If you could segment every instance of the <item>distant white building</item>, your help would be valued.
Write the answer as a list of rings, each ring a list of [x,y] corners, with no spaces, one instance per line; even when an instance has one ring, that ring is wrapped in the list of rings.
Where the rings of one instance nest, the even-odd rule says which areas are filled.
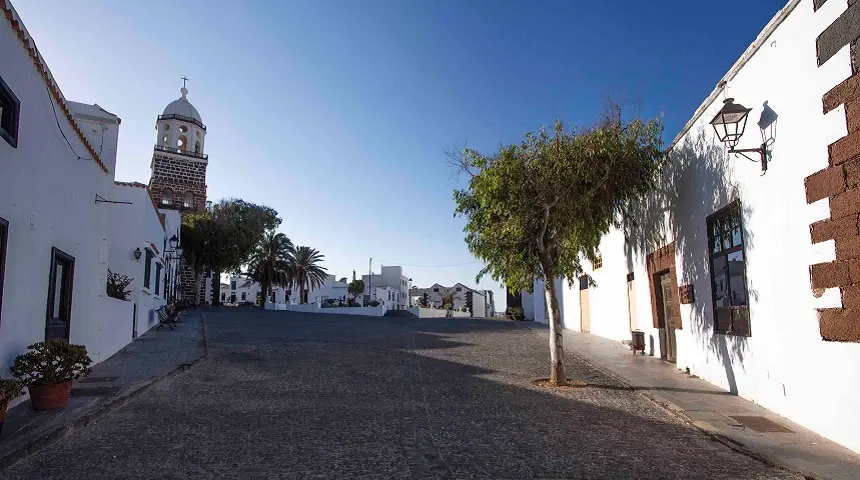
[[[381,274],[362,275],[362,279],[365,285],[365,290],[364,294],[365,302],[375,300],[385,304],[389,309],[396,310],[402,310],[411,306],[409,294],[412,284],[412,280],[403,274],[403,268],[400,266],[381,266]]]
[[[441,308],[446,295],[453,294],[453,309],[458,311],[464,308],[470,310],[472,316],[481,318],[494,316],[495,312],[494,300],[492,291],[473,289],[461,283],[458,283],[451,287],[446,287],[437,283],[428,288],[415,288],[411,289],[410,293],[413,303],[418,302],[423,298],[426,298],[429,305],[436,308]]]
[[[337,280],[335,275],[328,275],[323,284],[318,288],[311,289],[308,294],[308,303],[322,303],[327,300],[346,301],[351,297],[348,293],[348,284],[345,278]]]

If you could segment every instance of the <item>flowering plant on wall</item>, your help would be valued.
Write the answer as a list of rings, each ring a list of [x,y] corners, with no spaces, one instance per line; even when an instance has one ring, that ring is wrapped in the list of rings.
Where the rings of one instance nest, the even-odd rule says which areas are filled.
[[[108,270],[106,292],[108,296],[121,300],[128,301],[131,291],[128,287],[134,279]]]
[[[69,344],[60,340],[48,340],[30,345],[27,352],[16,357],[11,368],[11,374],[27,386],[38,385],[48,385],[64,383],[90,374],[92,361],[89,357],[85,346]]]

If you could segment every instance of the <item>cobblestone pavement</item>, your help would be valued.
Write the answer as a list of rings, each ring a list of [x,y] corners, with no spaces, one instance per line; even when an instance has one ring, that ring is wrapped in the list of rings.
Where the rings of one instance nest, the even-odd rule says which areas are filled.
[[[593,386],[560,392],[533,386],[531,380],[546,375],[548,348],[540,337],[515,323],[456,319],[371,318],[261,311],[254,309],[220,309],[206,312],[209,356],[190,370],[170,379],[89,427],[3,472],[9,479],[220,478],[240,479],[311,478],[623,478],[736,479],[803,478],[739,454],[686,425],[647,400],[568,357],[569,375],[587,381]]]

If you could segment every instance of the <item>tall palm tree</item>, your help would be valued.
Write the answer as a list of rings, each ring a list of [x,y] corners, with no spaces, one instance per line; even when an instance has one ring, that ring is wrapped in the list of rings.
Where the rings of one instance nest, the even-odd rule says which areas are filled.
[[[285,234],[270,230],[264,234],[252,253],[249,263],[249,278],[261,284],[261,306],[264,306],[271,286],[276,285],[286,286],[289,282],[290,270],[295,252],[294,245]]]
[[[325,281],[327,277],[327,269],[317,264],[323,261],[324,257],[318,250],[307,246],[300,246],[296,248],[290,270],[290,284],[298,287],[300,294],[300,303],[307,303],[307,291],[314,288],[319,288]]]

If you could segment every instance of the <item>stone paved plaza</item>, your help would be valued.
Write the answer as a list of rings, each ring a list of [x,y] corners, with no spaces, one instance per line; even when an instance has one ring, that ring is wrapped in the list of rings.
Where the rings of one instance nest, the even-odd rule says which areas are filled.
[[[531,381],[547,374],[548,347],[540,336],[516,323],[489,320],[373,318],[260,311],[249,307],[205,311],[209,356],[193,368],[168,379],[119,410],[2,473],[4,479],[131,479],[394,478],[605,478],[752,479],[800,477],[740,454],[700,433],[641,396],[618,385],[572,358],[567,359],[570,376],[590,382],[591,386],[559,392],[533,386]]]

